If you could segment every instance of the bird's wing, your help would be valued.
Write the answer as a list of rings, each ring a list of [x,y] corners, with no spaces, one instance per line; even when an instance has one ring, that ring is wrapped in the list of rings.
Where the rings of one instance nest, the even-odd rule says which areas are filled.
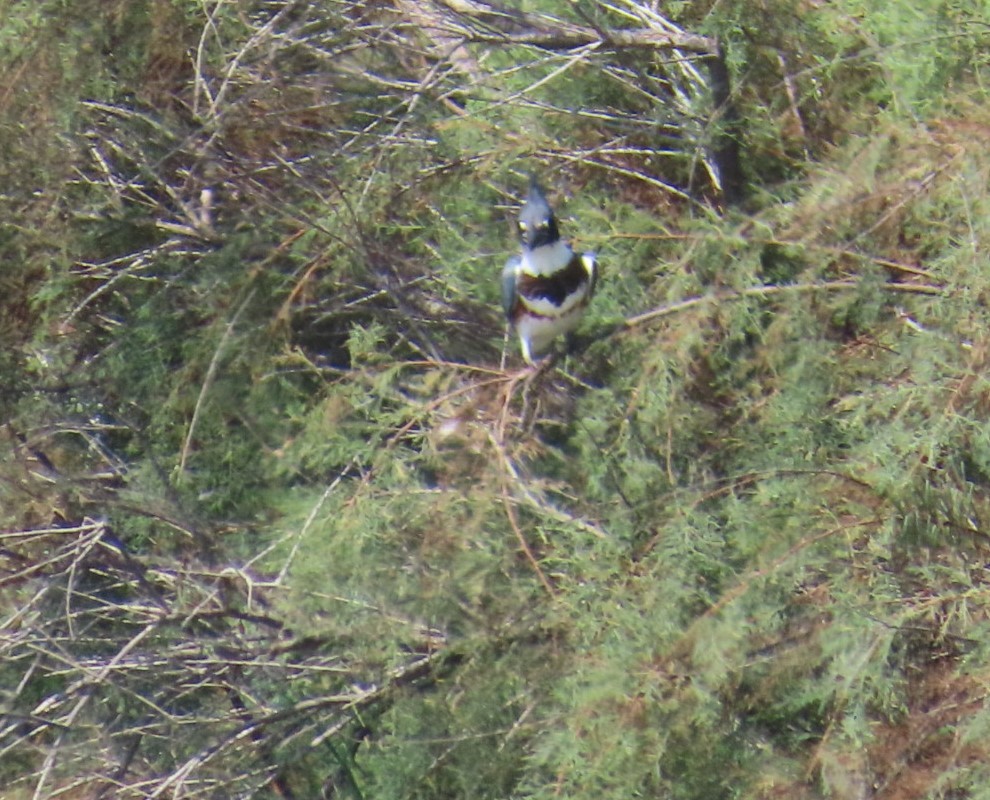
[[[521,264],[521,257],[517,255],[508,259],[502,271],[502,306],[507,318],[511,318],[511,313],[516,301],[516,291],[518,270]]]
[[[599,271],[595,253],[591,252],[586,252],[580,257],[587,273],[589,281],[588,300],[592,297],[595,291],[598,279]]]

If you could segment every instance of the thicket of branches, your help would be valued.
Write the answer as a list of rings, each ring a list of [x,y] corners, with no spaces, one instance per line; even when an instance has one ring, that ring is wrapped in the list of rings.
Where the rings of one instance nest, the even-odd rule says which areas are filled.
[[[990,498],[985,267],[988,119],[981,87],[986,38],[977,4],[815,7],[793,2],[656,5],[632,0],[530,3],[47,1],[4,9],[0,53],[9,83],[0,100],[0,230],[9,260],[0,277],[0,435],[0,797],[534,797],[983,797],[987,781],[985,519]],[[596,250],[606,272],[575,352],[535,373],[522,369],[497,312],[499,266],[513,246],[510,221],[529,172],[540,174],[576,247]]]

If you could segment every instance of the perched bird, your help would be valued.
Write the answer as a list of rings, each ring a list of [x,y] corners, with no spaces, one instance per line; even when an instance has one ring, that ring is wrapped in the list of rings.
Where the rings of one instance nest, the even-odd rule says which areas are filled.
[[[521,254],[508,259],[502,274],[502,300],[507,319],[518,335],[524,360],[533,365],[533,354],[546,350],[555,338],[574,329],[594,292],[597,276],[594,253],[575,254],[568,243],[560,237],[557,220],[534,176],[530,183],[528,198],[518,214],[518,229],[522,247]]]

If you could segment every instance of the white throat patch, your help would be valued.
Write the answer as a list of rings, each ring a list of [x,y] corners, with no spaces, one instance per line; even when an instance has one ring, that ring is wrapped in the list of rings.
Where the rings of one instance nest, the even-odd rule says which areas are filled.
[[[523,273],[535,276],[550,275],[567,266],[573,257],[573,253],[569,245],[562,239],[558,239],[556,242],[530,250],[524,250],[522,256],[521,269]]]

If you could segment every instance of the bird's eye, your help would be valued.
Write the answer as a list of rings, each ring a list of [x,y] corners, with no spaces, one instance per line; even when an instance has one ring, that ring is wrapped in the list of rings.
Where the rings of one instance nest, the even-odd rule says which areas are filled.
[[[538,228],[543,229],[544,229],[548,227],[548,220],[544,219],[541,219],[538,224]]]
[[[528,226],[526,222],[519,220],[518,225],[519,229],[524,232],[527,230]]]

